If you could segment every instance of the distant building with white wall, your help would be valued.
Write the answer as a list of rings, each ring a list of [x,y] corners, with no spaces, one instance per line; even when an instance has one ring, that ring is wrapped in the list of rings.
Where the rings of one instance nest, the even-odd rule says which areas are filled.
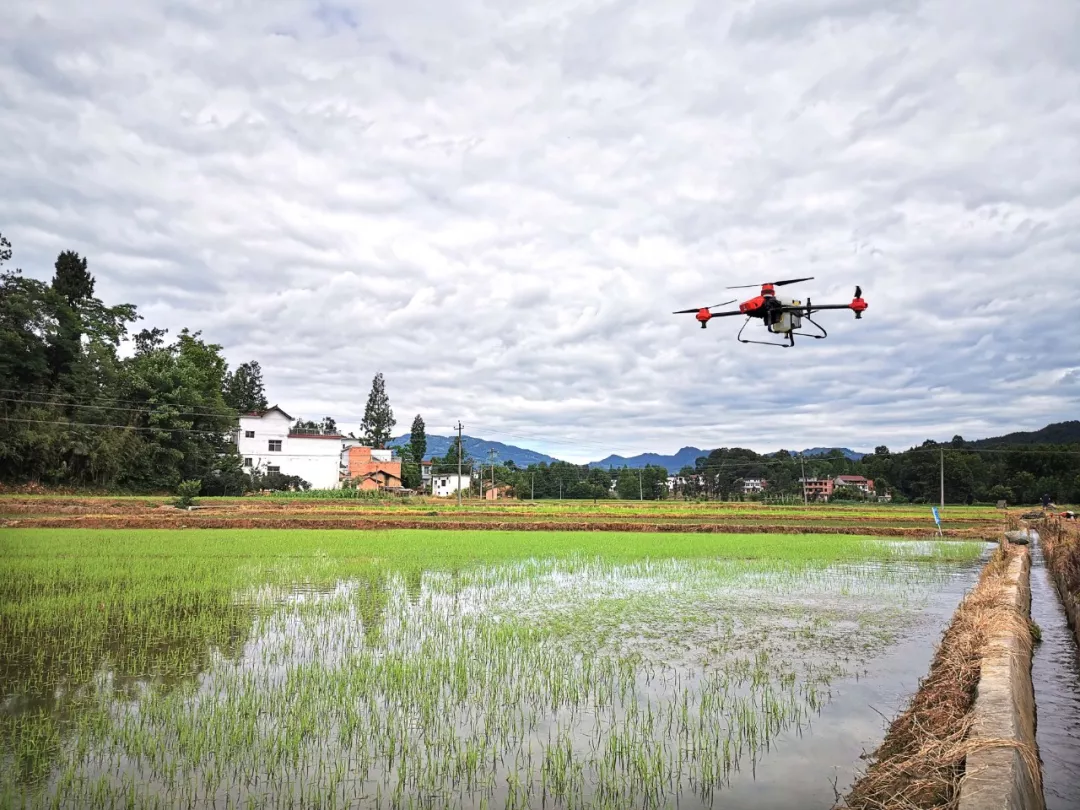
[[[760,478],[745,478],[743,481],[743,492],[746,494],[761,493],[767,486],[767,480]]]
[[[338,489],[341,485],[346,437],[339,435],[292,433],[293,418],[276,405],[264,411],[240,414],[237,432],[237,445],[245,471],[257,470],[263,473],[279,472],[285,475],[297,476],[309,482],[313,489]]]
[[[444,497],[456,494],[459,489],[466,493],[471,489],[472,473],[462,473],[460,477],[455,473],[432,473],[431,478],[432,494],[438,497]]]

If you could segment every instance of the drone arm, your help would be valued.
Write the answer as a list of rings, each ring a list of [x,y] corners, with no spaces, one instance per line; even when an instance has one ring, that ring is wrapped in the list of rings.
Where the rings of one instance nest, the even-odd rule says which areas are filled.
[[[861,318],[861,313],[867,309],[867,304],[860,297],[847,304],[833,304],[806,306],[784,306],[781,311],[790,312],[806,313],[822,310],[842,310],[849,309],[855,312],[856,318]]]
[[[713,317],[723,317],[741,315],[746,314],[739,310],[729,310],[731,311],[712,312],[711,315]]]

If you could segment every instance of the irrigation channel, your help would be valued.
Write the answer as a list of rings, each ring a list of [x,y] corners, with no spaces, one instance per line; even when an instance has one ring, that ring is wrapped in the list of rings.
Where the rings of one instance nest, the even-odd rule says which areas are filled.
[[[929,668],[934,648],[965,592],[973,586],[993,544],[972,544],[970,556],[934,559],[928,551],[960,548],[954,543],[869,541],[867,559],[807,564],[773,559],[531,560],[403,575],[388,570],[311,587],[255,585],[235,598],[252,616],[228,644],[160,650],[157,664],[123,672],[104,664],[77,679],[42,676],[22,693],[3,683],[0,807],[429,807],[433,808],[626,807],[826,809],[844,792]],[[29,652],[28,667],[79,640],[53,637]],[[113,660],[122,638],[108,639]],[[177,629],[193,619],[177,615]]]
[[[1033,529],[1028,532],[1032,536],[1031,607],[1032,620],[1040,627],[1041,641],[1034,649],[1032,671],[1036,708],[1036,737],[1043,769],[1043,788],[1047,810],[1075,810],[1080,803],[1080,659],[1075,638],[1068,626],[1065,612],[1046,566],[1037,532]]]

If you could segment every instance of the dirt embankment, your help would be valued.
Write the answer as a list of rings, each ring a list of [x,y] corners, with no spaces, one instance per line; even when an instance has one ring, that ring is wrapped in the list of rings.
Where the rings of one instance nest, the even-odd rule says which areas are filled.
[[[1042,806],[1041,777],[1034,737],[1034,699],[1030,677],[1031,647],[1029,571],[1030,561],[1027,547],[1004,545],[986,565],[977,584],[961,603],[944,635],[928,674],[906,710],[893,720],[880,747],[869,758],[871,764],[836,807],[869,810],[905,808],[1030,807],[1034,810]],[[1008,796],[1014,787],[1025,792],[1026,803],[1014,804]],[[978,783],[987,775],[999,777],[1000,784]],[[989,796],[992,804],[978,803]]]
[[[1063,519],[1059,516],[1049,516],[1032,525],[1038,532],[1048,568],[1067,615],[1069,626],[1080,645],[1080,521]]]
[[[822,534],[836,534],[926,538],[934,534],[929,529],[881,525],[811,525],[795,521],[785,524],[757,523],[745,524],[722,521],[694,523],[662,523],[645,521],[505,520],[466,521],[439,519],[390,518],[347,518],[331,519],[294,516],[272,517],[209,517],[194,513],[173,512],[157,515],[106,515],[30,517],[0,521],[0,526],[8,528],[211,529],[328,529],[357,530],[420,529],[528,531],[599,531],[622,532]],[[980,529],[951,529],[944,532],[945,538],[973,540],[985,539],[987,532]]]
[[[519,506],[488,506],[456,508],[441,512],[445,504],[431,504],[423,506],[396,506],[344,499],[324,500],[279,500],[253,499],[201,499],[199,514],[260,516],[271,515],[314,515],[320,517],[348,516],[367,518],[414,518],[443,516],[448,519],[503,520],[642,521],[655,523],[674,522],[752,522],[847,523],[892,525],[930,522],[927,514],[921,517],[907,512],[851,512],[842,508],[803,512],[767,507],[756,509],[718,504],[709,509],[645,508],[606,504],[599,508],[568,507],[565,511],[540,509],[525,503]],[[36,518],[77,515],[103,516],[160,514],[170,510],[168,499],[50,498],[9,498],[0,501],[0,513],[7,515],[28,515]],[[950,516],[946,525],[997,530],[1001,516]]]
[[[840,509],[812,513],[727,508],[722,505],[707,510],[622,506],[616,509],[569,508],[565,511],[528,506],[480,506],[443,510],[433,507],[408,507],[338,500],[320,501],[256,499],[205,499],[195,511],[180,510],[157,498],[29,498],[11,497],[0,500],[0,526],[29,528],[252,529],[340,529],[344,530],[411,529],[740,533],[806,533],[864,535],[924,538],[934,533],[931,525],[907,513],[858,513]],[[959,517],[946,524],[945,538],[978,540],[994,537],[1001,518]]]

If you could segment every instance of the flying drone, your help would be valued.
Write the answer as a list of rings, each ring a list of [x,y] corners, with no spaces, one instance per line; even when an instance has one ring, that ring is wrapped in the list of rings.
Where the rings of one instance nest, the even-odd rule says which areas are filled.
[[[789,347],[794,345],[795,334],[820,339],[827,337],[827,331],[810,317],[811,313],[826,310],[851,309],[855,314],[855,318],[860,320],[868,305],[862,298],[861,287],[856,286],[853,300],[848,304],[834,304],[812,305],[808,296],[805,306],[800,300],[778,298],[775,291],[776,287],[812,280],[812,277],[762,283],[759,295],[741,303],[738,309],[714,312],[713,309],[733,303],[736,299],[716,305],[677,311],[672,314],[695,314],[703,330],[711,318],[743,315],[748,316],[737,336],[739,342]],[[786,336],[786,341],[781,342],[743,339],[742,332],[753,318],[762,319],[769,333]],[[796,331],[803,327],[803,320],[816,327],[820,334]],[[740,289],[760,286],[755,284],[730,287],[726,289]]]

